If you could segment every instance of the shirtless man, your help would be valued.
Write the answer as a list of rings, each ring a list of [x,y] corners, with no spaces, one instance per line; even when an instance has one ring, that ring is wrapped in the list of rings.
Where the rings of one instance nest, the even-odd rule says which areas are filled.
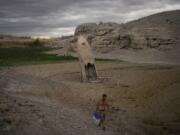
[[[102,117],[100,123],[99,124],[100,128],[101,126],[104,131],[105,129],[105,128],[104,124],[106,116],[106,115],[107,110],[108,112],[109,106],[107,102],[107,96],[108,95],[104,94],[102,95],[102,99],[97,103],[96,108],[96,112]]]

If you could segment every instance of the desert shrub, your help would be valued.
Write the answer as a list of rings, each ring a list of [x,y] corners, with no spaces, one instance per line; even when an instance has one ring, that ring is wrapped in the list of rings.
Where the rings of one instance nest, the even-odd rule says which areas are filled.
[[[36,39],[30,43],[29,44],[30,47],[41,47],[43,44],[38,38]]]

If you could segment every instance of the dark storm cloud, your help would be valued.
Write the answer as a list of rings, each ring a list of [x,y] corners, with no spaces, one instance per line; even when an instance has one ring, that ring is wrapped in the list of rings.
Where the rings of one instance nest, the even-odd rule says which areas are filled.
[[[36,0],[1,0],[0,3],[1,10],[0,13],[2,13],[6,12],[8,14],[6,14],[7,16],[5,17],[22,17],[31,16],[29,17],[40,16],[50,14],[56,12],[58,10],[62,10],[69,6],[70,5],[74,3],[84,1],[82,0],[38,0],[40,1]]]
[[[113,21],[119,22],[119,23],[139,18],[144,16],[163,11],[176,9],[180,9],[180,0],[150,0],[152,1],[146,0],[38,0],[0,0],[0,33],[9,34],[17,34],[21,35],[25,34],[27,35],[58,36],[64,34],[68,34],[72,33],[76,25],[86,22]]]

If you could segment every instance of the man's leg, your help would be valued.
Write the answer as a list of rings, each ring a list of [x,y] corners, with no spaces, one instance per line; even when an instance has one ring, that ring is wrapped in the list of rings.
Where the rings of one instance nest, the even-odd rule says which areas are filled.
[[[105,130],[105,112],[103,115],[102,125],[102,129]]]
[[[100,122],[100,126],[101,126],[104,131],[105,129],[105,115],[106,117],[105,112],[102,112],[101,116],[102,118]]]
[[[104,122],[104,116],[102,111],[100,111],[99,114],[101,116],[101,120],[100,120],[99,124],[100,128],[103,124]]]

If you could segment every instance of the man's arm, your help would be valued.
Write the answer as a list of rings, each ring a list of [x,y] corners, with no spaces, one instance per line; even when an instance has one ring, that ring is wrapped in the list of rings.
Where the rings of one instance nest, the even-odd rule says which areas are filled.
[[[109,107],[110,108],[108,103],[106,103],[107,111],[109,111]]]
[[[99,101],[96,105],[96,112],[99,111]]]

